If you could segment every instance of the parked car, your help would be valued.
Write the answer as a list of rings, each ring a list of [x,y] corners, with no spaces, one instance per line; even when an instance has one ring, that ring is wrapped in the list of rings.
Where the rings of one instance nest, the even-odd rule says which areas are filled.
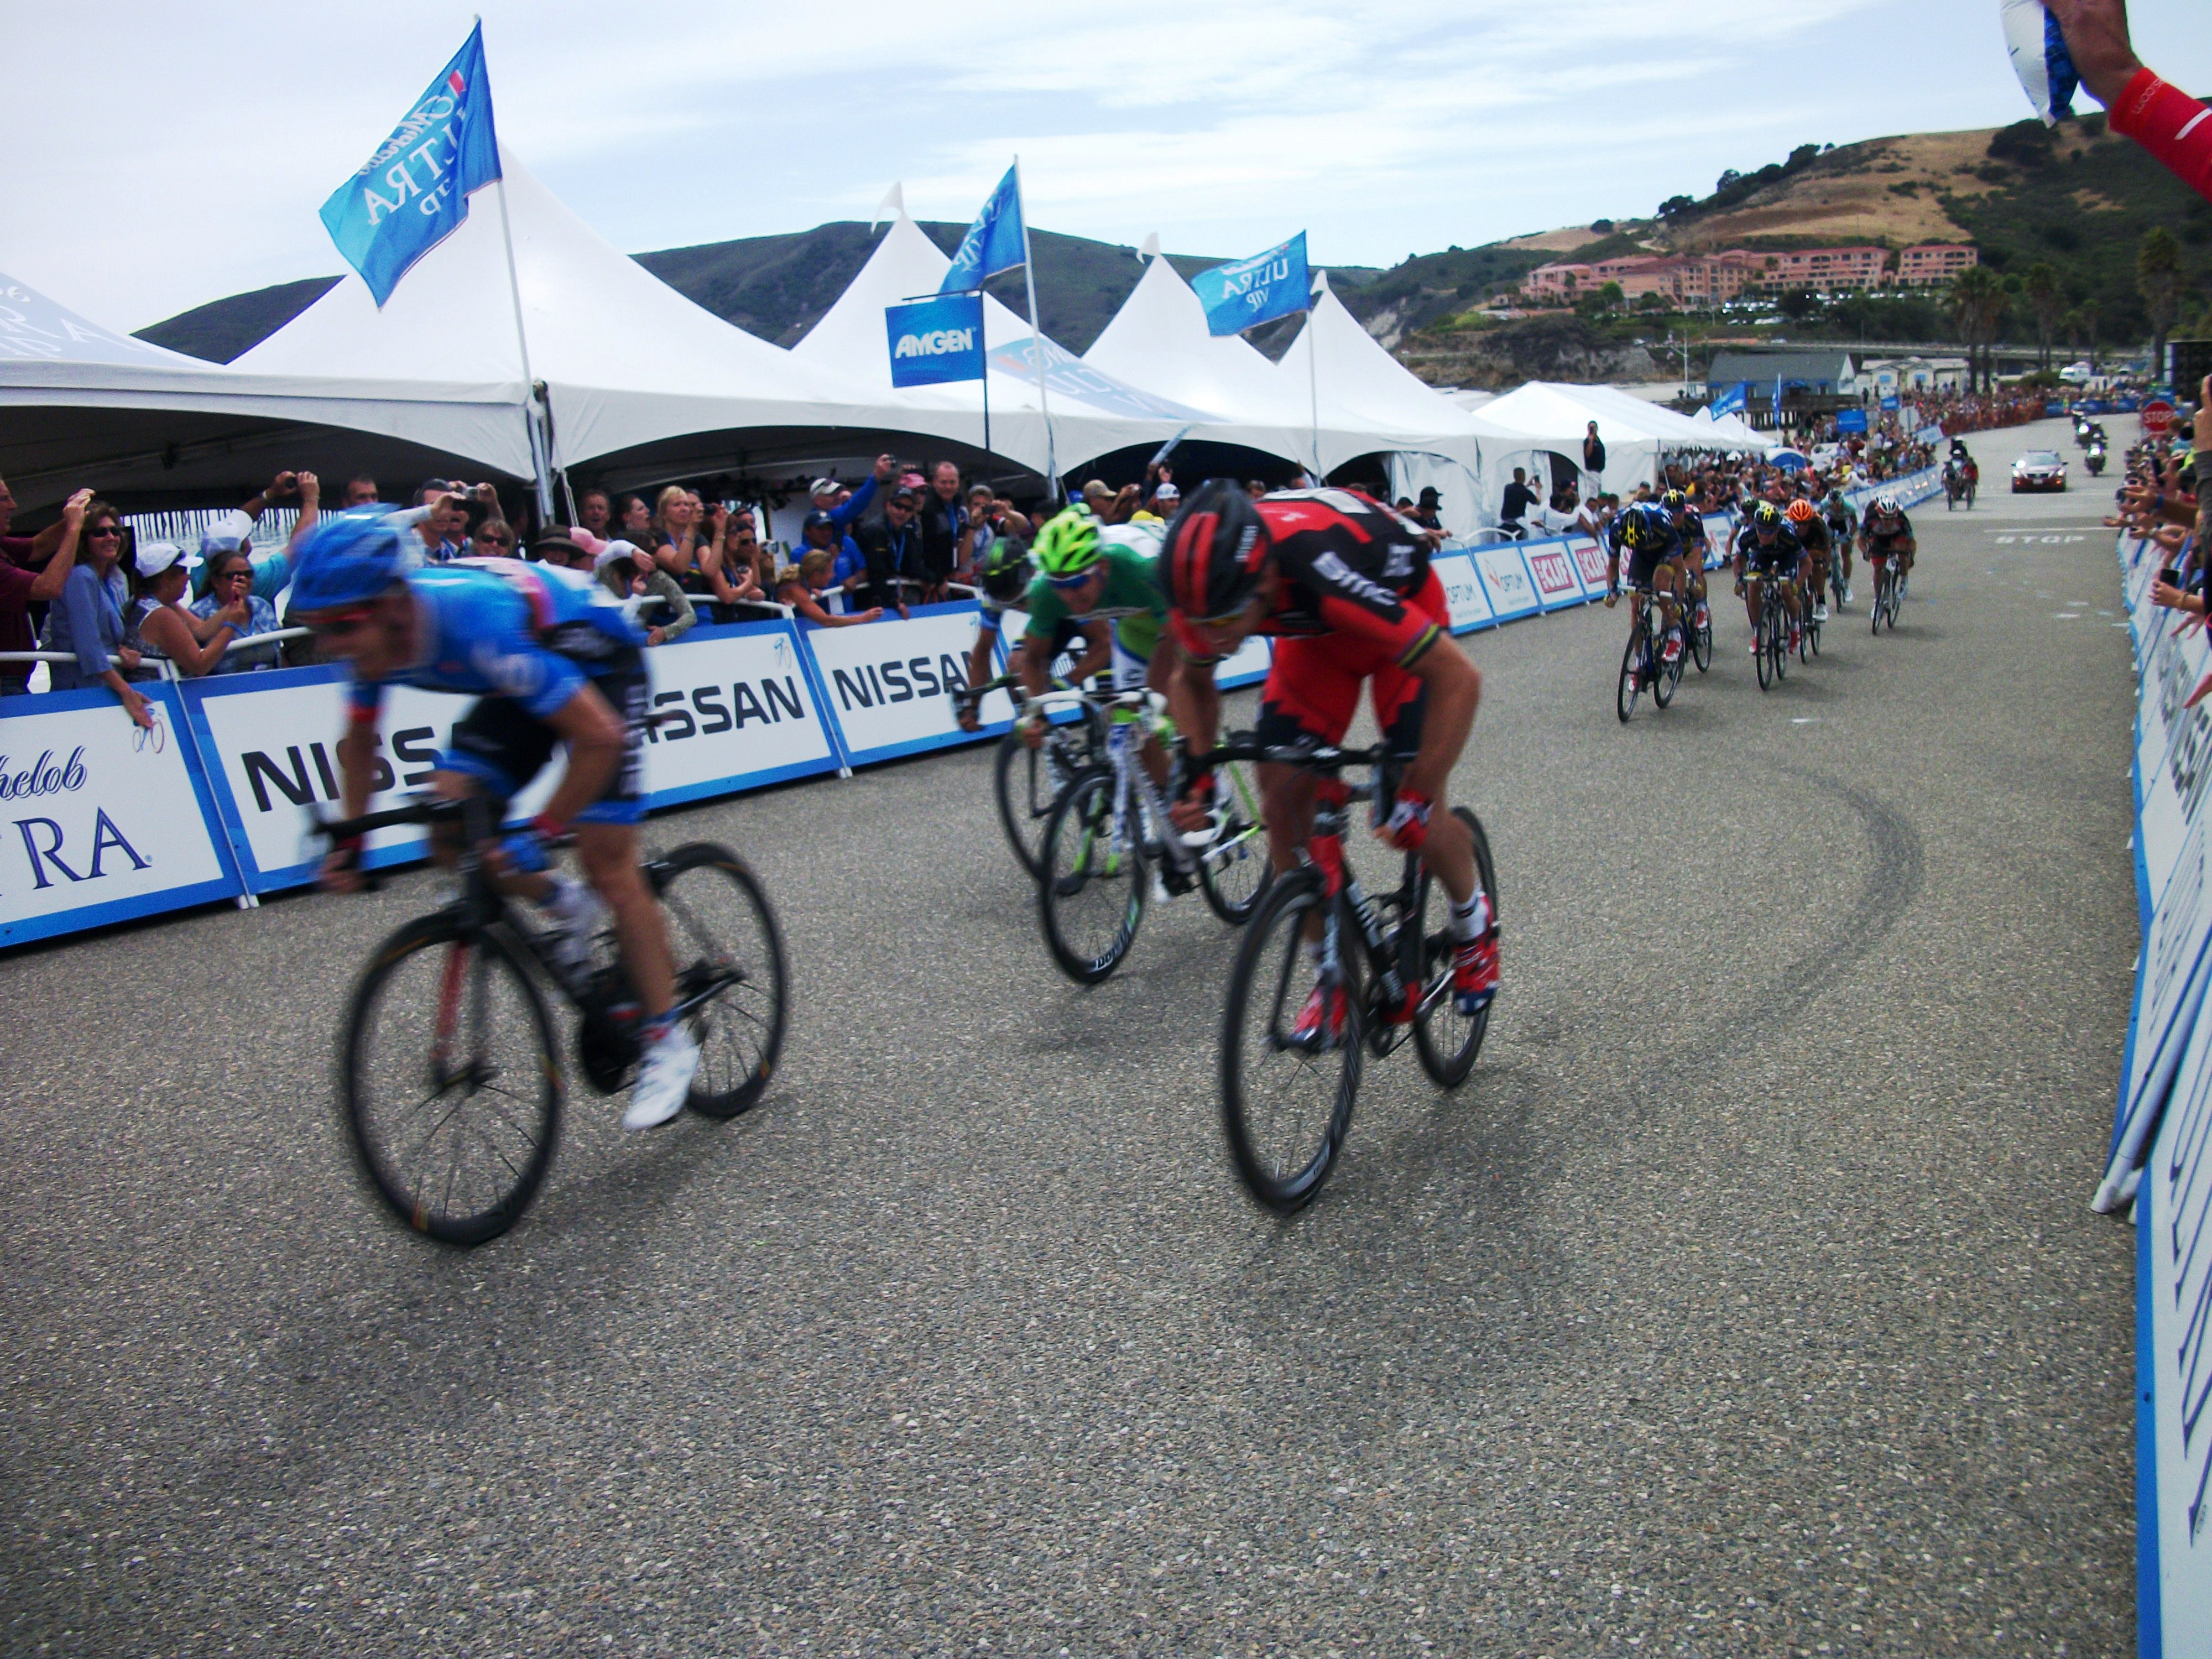
[[[2021,454],[2012,465],[2011,489],[2013,493],[2033,491],[2064,491],[2067,487],[2067,465],[2062,456],[2053,451],[2030,451]]]

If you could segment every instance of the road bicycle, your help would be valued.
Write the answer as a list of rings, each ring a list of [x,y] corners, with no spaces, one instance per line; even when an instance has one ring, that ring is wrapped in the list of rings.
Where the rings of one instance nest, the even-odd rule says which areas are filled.
[[[955,695],[977,707],[992,691],[1006,690],[1014,703],[1017,726],[1001,736],[994,757],[994,787],[1000,822],[1018,860],[1033,880],[1041,873],[1044,831],[1053,808],[1069,783],[1104,761],[1107,725],[1100,701],[1085,693],[1054,707],[1075,711],[1072,721],[1054,724],[1041,744],[1033,749],[1023,742],[1018,727],[1031,701],[1018,676],[1009,674]]]
[[[374,952],[350,994],[340,1042],[339,1089],[347,1129],[362,1171],[379,1196],[405,1224],[445,1243],[473,1247],[506,1232],[525,1212],[550,1168],[558,1139],[565,1085],[560,1045],[543,988],[549,986],[575,1009],[574,1058],[592,1090],[611,1096],[629,1086],[641,1057],[641,1012],[616,951],[611,915],[584,967],[566,981],[555,967],[548,939],[500,890],[483,851],[496,828],[483,800],[421,800],[320,828],[339,841],[406,824],[462,833],[455,894],[440,908],[396,930]],[[702,1052],[686,1106],[708,1119],[728,1120],[750,1109],[764,1093],[780,1056],[788,1014],[786,957],[778,923],[757,876],[733,851],[712,842],[690,842],[648,860],[642,870],[665,915],[677,976],[676,1018],[687,1024]]]
[[[1713,635],[1711,605],[1707,599],[1685,599],[1686,614],[1684,628],[1690,656],[1701,674],[1709,672],[1712,659]]]
[[[1346,860],[1349,806],[1364,800],[1379,814],[1391,799],[1403,757],[1382,750],[1236,748],[1215,755],[1285,763],[1323,774],[1328,780],[1297,866],[1276,879],[1245,929],[1231,975],[1221,1036],[1219,1082],[1225,1136],[1237,1172],[1256,1202],[1278,1214],[1291,1214],[1313,1200],[1342,1152],[1367,1054],[1382,1060],[1411,1038],[1427,1075],[1443,1089],[1455,1090],[1468,1079],[1486,1035],[1495,1000],[1472,1015],[1460,1013],[1453,1000],[1454,956],[1449,896],[1414,853],[1405,854],[1397,888],[1370,896]],[[1472,835],[1476,878],[1497,927],[1498,887],[1489,838],[1477,815],[1462,805],[1451,809]],[[1361,765],[1375,768],[1372,782],[1347,787],[1340,774]],[[1316,991],[1323,1016],[1302,1031],[1298,1022]]]
[[[1159,692],[1140,690],[1118,694],[1103,703],[1109,726],[1105,763],[1077,778],[1062,795],[1048,822],[1038,884],[1040,921],[1055,965],[1079,984],[1094,984],[1111,975],[1136,939],[1157,876],[1164,896],[1198,887],[1217,917],[1234,927],[1248,920],[1273,878],[1256,788],[1245,766],[1228,761],[1217,768],[1215,810],[1206,830],[1187,833],[1173,828],[1164,794],[1143,760],[1147,738],[1173,753],[1176,735]],[[1038,700],[1048,708],[1077,694],[1060,691]]]
[[[1806,664],[1820,653],[1821,623],[1810,591],[1801,582],[1799,588],[1800,624],[1797,651],[1800,661]]]
[[[1624,650],[1616,690],[1616,714],[1620,723],[1628,723],[1641,692],[1649,690],[1656,708],[1668,708],[1682,678],[1687,650],[1679,653],[1671,665],[1664,659],[1663,648],[1668,629],[1662,619],[1661,605],[1649,590],[1635,590],[1640,602]]]
[[[1754,635],[1759,683],[1763,692],[1785,678],[1791,648],[1791,620],[1782,596],[1782,580],[1778,576],[1752,573],[1746,579],[1757,583],[1760,591],[1760,619]]]
[[[1886,623],[1893,631],[1903,598],[1904,579],[1896,573],[1897,559],[1893,556],[1882,560],[1876,565],[1875,582],[1870,612],[1870,629],[1878,635]]]

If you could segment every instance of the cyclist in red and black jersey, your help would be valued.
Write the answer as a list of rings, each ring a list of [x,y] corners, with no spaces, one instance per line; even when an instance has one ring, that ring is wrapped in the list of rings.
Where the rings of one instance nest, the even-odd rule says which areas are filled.
[[[1262,696],[1256,741],[1268,747],[1336,745],[1346,735],[1366,683],[1378,729],[1395,752],[1413,754],[1378,836],[1401,848],[1418,851],[1452,896],[1456,1001],[1463,1012],[1478,1012],[1496,994],[1498,961],[1495,926],[1476,884],[1472,839],[1462,823],[1442,807],[1445,786],[1467,739],[1480,699],[1480,676],[1449,633],[1449,605],[1429,558],[1441,538],[1358,492],[1330,488],[1269,495],[1255,502],[1235,483],[1212,479],[1191,495],[1170,526],[1161,564],[1170,592],[1170,635],[1177,656],[1169,689],[1177,723],[1197,752],[1212,749],[1220,727],[1214,665],[1256,633],[1278,641]],[[1322,778],[1291,765],[1262,764],[1258,772],[1273,861],[1279,872],[1291,868],[1309,832]],[[1198,828],[1214,799],[1211,778],[1194,778],[1175,810],[1179,823]]]

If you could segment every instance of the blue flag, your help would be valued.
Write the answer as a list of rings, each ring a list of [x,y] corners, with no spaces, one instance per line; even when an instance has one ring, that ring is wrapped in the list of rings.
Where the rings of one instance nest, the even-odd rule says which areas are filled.
[[[1305,233],[1301,232],[1286,242],[1260,255],[1202,270],[1191,282],[1205,309],[1211,335],[1231,335],[1269,320],[1307,310],[1310,303],[1310,281],[1307,264]]]
[[[982,295],[967,292],[885,307],[892,384],[899,387],[982,380],[984,374]]]
[[[2069,112],[2080,82],[2057,20],[2039,0],[2001,0],[2001,21],[2013,66],[2038,118],[2051,127]]]
[[[1011,167],[984,205],[962,241],[939,287],[940,295],[980,289],[988,276],[1024,264],[1026,253],[1018,170]]]
[[[466,221],[469,193],[501,177],[490,94],[478,23],[465,45],[362,167],[325,201],[320,216],[341,253],[361,276],[380,307],[413,264]]]

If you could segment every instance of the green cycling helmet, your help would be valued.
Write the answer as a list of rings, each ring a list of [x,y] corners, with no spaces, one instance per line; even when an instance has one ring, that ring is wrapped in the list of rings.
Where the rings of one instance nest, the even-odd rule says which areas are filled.
[[[1004,605],[1019,599],[1029,585],[1036,569],[1025,545],[1005,537],[994,538],[979,568],[980,583],[988,598]]]
[[[1097,519],[1087,506],[1071,506],[1045,524],[1037,534],[1031,552],[1038,568],[1049,579],[1058,580],[1080,575],[1098,563],[1103,556]]]

